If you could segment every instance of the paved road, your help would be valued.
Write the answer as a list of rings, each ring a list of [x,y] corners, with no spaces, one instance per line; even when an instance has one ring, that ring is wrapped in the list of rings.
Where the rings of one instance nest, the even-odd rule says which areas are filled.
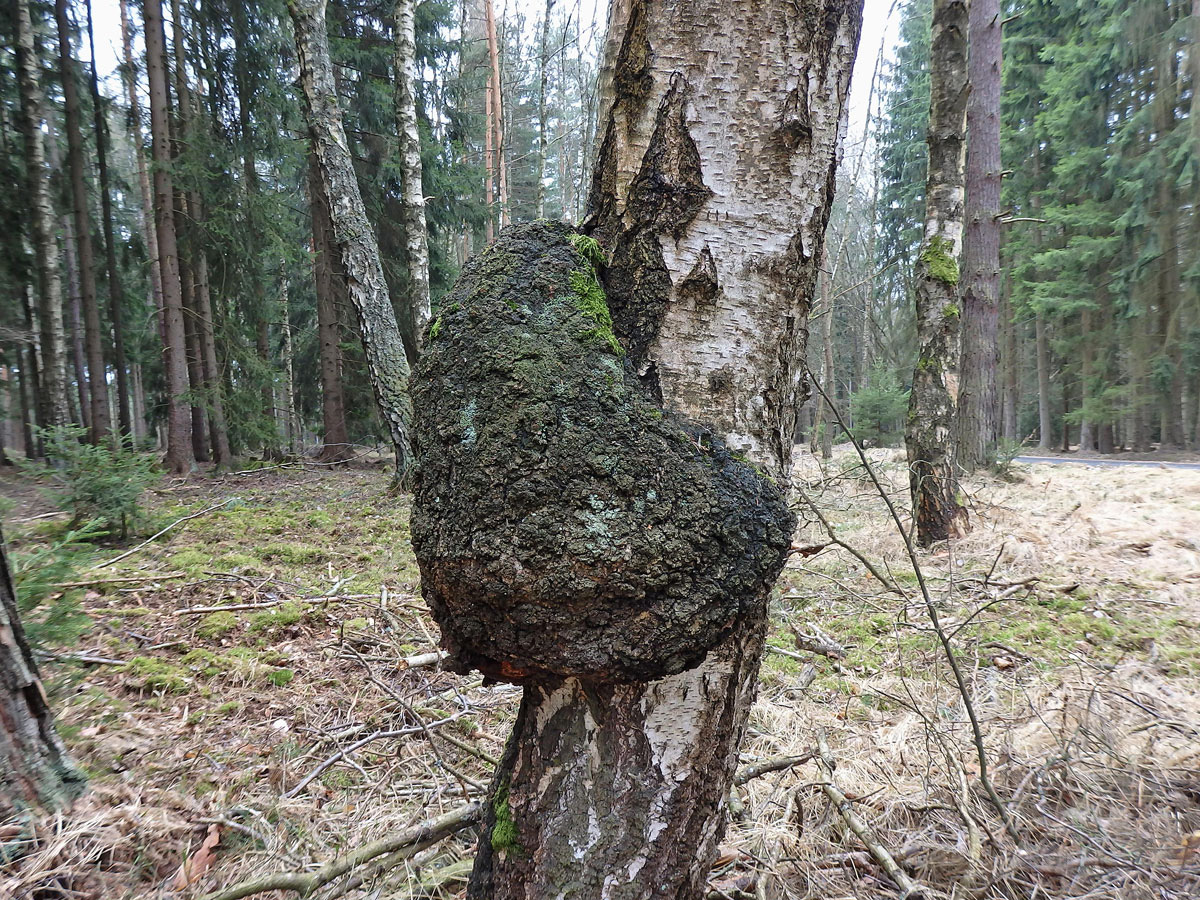
[[[1200,470],[1200,463],[1170,462],[1150,460],[1137,460],[1058,457],[1016,456],[1014,462],[1030,464],[1059,464],[1080,465],[1098,467],[1119,467],[1134,466]]]

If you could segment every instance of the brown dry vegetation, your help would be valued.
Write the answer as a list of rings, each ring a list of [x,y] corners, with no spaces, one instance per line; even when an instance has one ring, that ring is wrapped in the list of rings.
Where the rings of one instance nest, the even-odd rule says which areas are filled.
[[[1014,841],[984,793],[966,714],[900,539],[852,451],[846,450],[825,470],[806,458],[796,481],[835,527],[892,583],[890,591],[842,548],[794,556],[776,593],[773,635],[743,757],[746,765],[807,753],[824,733],[837,764],[833,780],[880,841],[923,886],[952,897],[1188,898],[1200,887],[1200,471],[1022,467],[1010,480],[982,478],[967,484],[974,529],[969,537],[920,559],[985,733],[990,775],[1020,841]],[[421,604],[407,529],[407,502],[388,496],[382,471],[309,469],[167,481],[152,496],[144,536],[181,516],[229,500],[107,569],[77,572],[78,592],[92,624],[47,667],[65,738],[91,775],[91,791],[70,815],[42,826],[34,852],[0,872],[0,897],[191,897],[266,871],[306,871],[364,843],[480,797],[515,710],[515,689],[399,661],[436,648],[437,633]],[[827,798],[822,770],[807,762],[753,779],[737,790],[726,853],[712,880],[716,896],[893,897],[897,892]],[[433,845],[343,897],[460,897],[472,852],[470,831]],[[6,529],[19,553],[63,526],[30,493],[9,480],[2,492],[19,500]],[[181,890],[172,881],[215,823],[221,839],[211,866]],[[893,451],[870,451],[898,505],[906,506],[902,462]],[[841,645],[841,659],[798,649],[794,631]],[[795,542],[804,548],[826,543],[823,526],[807,520]],[[299,787],[322,763],[382,730],[406,733],[367,741]],[[337,897],[342,881],[319,894]]]

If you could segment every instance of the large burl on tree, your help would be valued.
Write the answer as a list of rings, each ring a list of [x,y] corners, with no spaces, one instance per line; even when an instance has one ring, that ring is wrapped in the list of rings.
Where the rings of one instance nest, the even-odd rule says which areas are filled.
[[[413,382],[415,470],[412,534],[424,592],[456,667],[514,683],[571,675],[606,682],[650,680],[689,669],[736,627],[744,614],[763,603],[783,564],[795,522],[779,487],[731,454],[709,431],[661,409],[648,396],[625,362],[596,273],[605,256],[598,244],[564,226],[539,223],[512,227],[465,268],[454,290],[442,302]]]

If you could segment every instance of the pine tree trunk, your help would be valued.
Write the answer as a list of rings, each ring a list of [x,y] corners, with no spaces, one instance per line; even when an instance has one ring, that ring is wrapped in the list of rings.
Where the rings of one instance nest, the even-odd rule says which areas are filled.
[[[26,819],[37,813],[64,809],[82,791],[85,779],[69,758],[57,734],[35,661],[20,622],[2,534],[0,534],[0,823],[17,822],[24,825]]]
[[[199,190],[191,189],[180,194],[180,207],[189,226],[189,257],[187,267],[191,290],[185,290],[185,308],[188,312],[189,352],[189,379],[196,391],[196,378],[207,408],[198,417],[196,406],[192,412],[194,446],[204,445],[206,462],[210,445],[212,457],[218,468],[228,466],[232,461],[224,409],[223,386],[217,359],[211,295],[208,277],[208,262],[202,238],[204,210]],[[193,118],[196,112],[188,82],[183,22],[178,0],[172,0],[176,89],[178,100],[177,116],[184,146],[193,143]],[[204,439],[204,420],[208,425],[208,440]]]
[[[1006,281],[1006,288],[1003,300],[1003,325],[1004,347],[1003,366],[1004,380],[1002,433],[1004,440],[1014,444],[1023,438],[1019,433],[1018,402],[1021,369],[1020,362],[1018,335],[1018,323],[1013,320],[1013,313]]]
[[[142,229],[149,257],[149,277],[151,306],[157,313],[160,336],[165,350],[167,342],[163,330],[165,320],[163,290],[152,193],[144,149],[140,103],[136,88],[132,50],[132,31],[129,20],[127,0],[120,0],[120,7],[124,64],[123,73],[129,104],[131,126],[140,191]]]
[[[166,467],[171,474],[183,474],[191,469],[191,422],[189,405],[185,399],[188,387],[187,348],[174,207],[166,50],[161,0],[143,0],[148,82],[150,95],[155,220],[163,294],[163,334],[165,338],[164,356],[168,405]]]
[[[117,266],[113,227],[113,217],[108,165],[109,134],[104,112],[104,105],[99,91],[91,0],[85,0],[90,58],[90,84],[97,155],[97,167],[101,204],[102,231],[105,244],[105,265],[109,299],[109,315],[112,331],[113,353],[118,404],[118,421],[121,435],[130,435],[132,427],[130,403],[131,399],[123,319],[124,293],[122,280]]]
[[[1079,453],[1091,453],[1095,448],[1095,434],[1094,423],[1087,416],[1091,396],[1095,365],[1095,351],[1092,342],[1093,336],[1091,310],[1083,309],[1080,318],[1080,340],[1081,360],[1079,386],[1080,384],[1080,408],[1083,414],[1080,420],[1079,433]]]
[[[808,312],[814,295],[861,15],[861,2],[731,4],[717,0],[617,0],[611,6],[600,146],[586,227],[612,255],[603,280],[618,336],[634,369],[664,405],[704,424],[779,480],[790,477]],[[757,679],[768,616],[764,606],[694,669],[653,682],[603,686],[574,679],[526,688],[515,727],[496,775],[468,897],[493,899],[557,897],[566,889],[576,898],[700,898],[723,830],[726,801]],[[756,65],[740,65],[753,52]]]
[[[964,253],[964,286],[961,305],[962,348],[960,390],[958,400],[958,464],[966,469],[993,464],[999,435],[997,382],[999,322],[1000,227],[999,223],[1001,180],[1000,125],[1002,44],[1000,0],[971,0],[969,15],[969,96],[967,109],[966,230]]]
[[[332,241],[329,213],[320,184],[320,176],[315,155],[310,152],[308,159],[308,187],[312,222],[314,254],[314,276],[317,307],[323,426],[323,446],[318,458],[323,462],[335,462],[351,457],[345,414],[345,407],[342,383],[342,361],[338,312],[345,294],[345,278],[337,269],[337,260]]]
[[[397,0],[395,7],[395,44],[394,63],[396,87],[394,99],[399,144],[398,153],[401,171],[401,220],[408,277],[406,310],[413,348],[420,353],[425,329],[430,316],[429,254],[422,175],[421,146],[416,104],[416,87],[415,0]]]
[[[45,159],[43,132],[44,111],[37,52],[31,19],[29,0],[13,0],[13,17],[15,21],[17,66],[21,103],[20,126],[24,141],[26,190],[28,194],[32,223],[32,241],[38,278],[38,322],[40,330],[41,378],[38,400],[40,425],[46,428],[65,425],[70,421],[65,364],[66,357],[59,255],[54,226],[54,214]]]
[[[34,426],[46,427],[40,416],[42,409],[39,402],[43,396],[38,342],[36,338],[38,331],[31,286],[26,285],[21,292],[21,297],[26,327],[31,337],[26,347],[23,359],[22,374],[23,401],[26,405],[23,409],[23,415],[26,425],[25,437],[27,458],[40,458],[44,457],[44,448],[40,433],[35,433]]]
[[[403,484],[411,461],[409,438],[412,410],[408,392],[409,368],[383,272],[376,237],[368,220],[346,140],[336,95],[325,23],[325,0],[289,0],[288,7],[294,25],[301,83],[312,148],[316,158],[324,198],[328,205],[334,240],[347,281],[348,293],[359,319],[368,372],[380,413],[388,430],[396,455],[396,481]]]
[[[62,215],[60,219],[63,235],[62,250],[61,254],[66,280],[71,340],[71,357],[78,401],[78,421],[90,434],[91,411],[86,370],[86,352],[84,346],[84,332],[81,297],[76,249],[77,245],[72,215]],[[53,147],[50,157],[52,167],[59,168],[58,154]]]
[[[1039,434],[1038,449],[1050,450],[1052,437],[1052,416],[1050,394],[1050,363],[1047,327],[1044,315],[1038,311],[1035,315],[1035,333],[1037,380],[1038,384]]]
[[[70,34],[66,0],[55,0],[59,50],[59,69],[64,95],[65,118],[73,218],[78,252],[78,268],[84,324],[90,406],[89,435],[92,443],[98,443],[111,433],[111,421],[109,415],[108,388],[96,283],[96,269],[89,214],[89,201],[84,175],[82,128],[78,84],[69,38]]]
[[[197,320],[193,268],[188,254],[180,254],[180,276],[186,346],[186,361],[189,389],[193,399],[190,406],[192,455],[196,462],[207,462],[209,458],[207,430],[202,399],[205,389],[202,356],[197,328]],[[185,201],[182,194],[177,194],[176,221],[182,223],[187,219]]]
[[[968,4],[963,0],[934,0],[931,45],[931,107],[927,142],[929,155],[924,234],[914,272],[919,353],[910,396],[906,440],[917,540],[923,546],[958,535],[966,528],[965,513],[957,498],[955,421],[959,355],[959,259],[962,250],[964,215],[964,167],[966,147]]]

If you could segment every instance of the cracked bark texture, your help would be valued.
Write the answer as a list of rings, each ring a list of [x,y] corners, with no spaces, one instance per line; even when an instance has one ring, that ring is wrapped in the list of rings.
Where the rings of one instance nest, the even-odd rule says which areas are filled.
[[[18,615],[14,590],[0,533],[0,826],[13,823],[22,824],[33,813],[64,808],[82,789],[85,779],[70,760],[54,728],[53,719],[31,650],[25,639]],[[4,857],[4,847],[0,844],[0,858]]]
[[[968,3],[964,0],[934,0],[931,43],[931,104],[927,140],[929,156],[924,234],[914,269],[915,296],[919,351],[913,378],[906,429],[906,446],[918,544],[925,546],[958,535],[966,526],[966,511],[958,504],[954,431],[960,342],[959,263],[963,245],[967,98]]]
[[[845,105],[862,15],[861,0],[811,0],[797,4],[613,0],[602,72],[598,144],[586,229],[612,254],[603,278],[616,334],[649,397],[701,424],[786,486],[790,479],[797,409],[806,394],[800,369],[845,120]],[[706,877],[724,829],[725,805],[756,683],[768,617],[765,602],[743,612],[733,630],[694,668],[650,682],[606,683],[579,677],[550,679],[526,686],[520,714],[495,780],[468,896],[475,898],[700,898],[705,893]]]
[[[346,277],[347,292],[358,316],[368,372],[377,405],[392,442],[396,456],[395,474],[397,483],[403,483],[411,460],[409,437],[413,411],[408,392],[410,371],[382,268],[376,235],[367,217],[345,135],[329,51],[324,0],[289,0],[288,7],[294,28],[306,120],[320,178],[320,184],[329,212],[334,244]]]

